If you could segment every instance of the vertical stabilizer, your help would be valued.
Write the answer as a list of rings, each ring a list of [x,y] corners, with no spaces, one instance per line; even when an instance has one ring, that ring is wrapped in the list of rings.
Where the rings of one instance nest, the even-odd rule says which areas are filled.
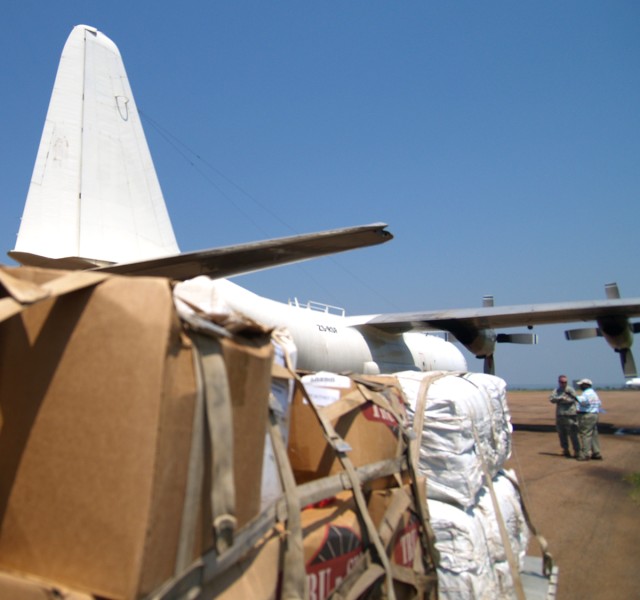
[[[64,47],[45,123],[15,249],[10,255],[21,262],[35,262],[28,257],[57,259],[75,257],[98,262],[130,262],[175,254],[179,251],[121,57],[115,43],[94,28],[80,25],[73,29]]]

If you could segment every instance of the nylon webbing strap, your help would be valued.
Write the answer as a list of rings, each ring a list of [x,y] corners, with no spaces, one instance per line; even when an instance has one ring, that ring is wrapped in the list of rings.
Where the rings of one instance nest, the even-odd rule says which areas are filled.
[[[393,534],[397,529],[403,515],[411,505],[411,498],[406,494],[402,488],[396,488],[397,492],[393,496],[392,500],[387,509],[384,515],[381,523],[379,527],[379,533],[381,541],[387,550],[392,540]]]
[[[187,570],[163,583],[160,588],[147,596],[147,600],[179,600],[211,597],[218,577],[235,564],[242,560],[247,553],[273,528],[276,522],[275,504],[261,513],[253,520],[242,528],[235,537],[234,544],[228,551],[221,555],[215,549],[210,549],[192,563]]]
[[[359,479],[352,462],[346,455],[345,448],[349,446],[336,432],[332,425],[317,407],[308,394],[301,380],[297,375],[296,383],[322,426],[325,437],[334,450],[352,484],[352,489],[360,517],[364,525],[364,529],[370,542],[374,546],[380,562],[384,568],[387,582],[387,595],[391,600],[395,600],[391,570],[390,564],[377,532],[369,514]]]
[[[269,433],[281,480],[287,509],[287,533],[283,564],[282,587],[282,600],[295,599],[302,600],[307,597],[306,585],[307,581],[305,568],[300,506],[300,502],[297,491],[296,484],[280,429],[274,412],[269,410]]]
[[[540,546],[543,555],[542,568],[543,575],[546,577],[550,577],[553,569],[554,563],[552,555],[548,551],[548,544],[546,540],[536,529],[531,520],[519,483],[510,474],[505,471],[502,471],[503,475],[511,482],[517,492],[523,514],[528,527],[531,532],[536,538]]]
[[[510,569],[514,585],[515,590],[518,600],[526,600],[524,589],[518,566],[513,552],[504,521],[497,498],[489,470],[485,460],[478,433],[474,423],[472,421],[472,430],[485,481],[489,491],[502,542]]]
[[[350,481],[359,516],[364,525],[364,532],[374,547],[379,561],[382,565],[387,584],[386,596],[391,600],[395,600],[395,595],[390,563],[370,516],[362,490],[361,483],[352,462],[346,455],[346,450],[350,449],[347,443],[337,434],[330,421],[319,410],[308,394],[301,379],[293,367],[289,354],[285,351],[285,363],[295,378],[295,382],[303,396],[311,407],[323,430],[323,434],[336,453]],[[365,573],[369,572],[368,578],[374,572],[370,567]],[[376,576],[368,585],[372,585],[380,576]],[[355,595],[349,594],[349,598],[359,596],[362,592]],[[362,591],[367,590],[366,586]]]
[[[439,379],[452,374],[449,372],[440,372],[424,377],[421,381],[416,400],[416,404],[413,425],[415,436],[412,442],[412,452],[416,469],[418,465],[419,453],[423,432],[427,395],[430,385]]]
[[[408,460],[411,484],[418,514],[422,524],[423,533],[421,537],[422,548],[425,555],[425,563],[435,569],[440,563],[440,554],[435,545],[435,535],[431,527],[427,501],[427,490],[418,487],[419,457],[424,425],[427,397],[429,388],[435,381],[452,374],[448,372],[438,372],[423,378],[420,384],[416,401],[413,425],[413,437],[408,443]],[[425,478],[425,486],[428,486],[428,480]]]
[[[421,544],[424,566],[427,571],[435,570],[440,565],[440,554],[435,545],[435,535],[431,527],[429,511],[427,503],[426,488],[426,478],[423,478],[424,485],[419,485],[419,481],[417,473],[416,461],[413,457],[411,440],[407,440],[406,450],[407,454],[407,461],[409,476],[409,481],[414,501],[414,508],[420,522],[419,537]]]
[[[407,448],[408,457],[407,461],[410,478],[410,484],[414,498],[415,508],[421,523],[421,533],[420,537],[425,563],[428,567],[434,569],[438,567],[440,563],[440,554],[435,545],[435,536],[430,523],[430,518],[427,500],[426,488],[427,482],[425,477],[425,486],[420,486],[418,481],[417,470],[415,464],[416,460],[412,455],[412,447],[408,443]]]
[[[371,387],[366,381],[360,381],[353,377],[352,378],[356,383],[356,384],[360,392],[365,399],[375,404],[382,409],[387,411],[391,414],[401,427],[405,424],[406,420],[398,411],[391,400],[386,395],[390,387],[388,387],[375,390],[377,393],[373,395]]]
[[[372,562],[370,552],[366,551],[352,568],[340,584],[336,587],[331,595],[331,600],[355,600],[361,597],[379,580],[385,577],[385,569],[379,564]]]
[[[367,400],[361,393],[359,389],[356,388],[329,405],[323,407],[323,413],[326,418],[330,420],[336,420],[359,407],[366,404]]]
[[[187,472],[187,477],[179,540],[174,573],[177,575],[183,572],[192,561],[196,534],[195,530],[199,512],[204,476],[205,433],[204,408],[205,387],[200,356],[194,342],[193,356],[196,390],[190,454]]]
[[[233,544],[233,537],[236,525],[235,508],[235,491],[233,467],[233,425],[230,393],[220,341],[210,336],[192,332],[191,336],[199,355],[198,365],[204,385],[204,408],[211,453],[210,495],[215,547],[221,554]]]

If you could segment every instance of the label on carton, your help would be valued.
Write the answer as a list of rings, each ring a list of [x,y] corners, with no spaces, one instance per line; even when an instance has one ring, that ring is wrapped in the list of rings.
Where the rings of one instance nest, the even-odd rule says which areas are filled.
[[[399,534],[394,547],[393,554],[393,562],[399,565],[411,568],[413,565],[417,545],[419,541],[419,523],[416,517],[412,515],[409,521]]]
[[[325,600],[340,584],[344,578],[351,570],[362,553],[362,547],[360,538],[354,530],[348,527],[332,525],[326,525],[325,536],[321,546],[306,566],[309,595],[309,600]]]
[[[397,435],[398,422],[391,412],[371,402],[367,402],[362,409],[363,416],[369,421],[383,423],[393,430]]]

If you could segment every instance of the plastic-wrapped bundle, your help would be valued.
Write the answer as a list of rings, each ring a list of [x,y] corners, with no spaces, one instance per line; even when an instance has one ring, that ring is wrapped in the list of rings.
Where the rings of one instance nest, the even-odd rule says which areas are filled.
[[[492,482],[499,508],[506,530],[513,553],[518,565],[518,569],[522,571],[529,537],[529,530],[522,509],[518,493],[505,472],[501,472]],[[498,522],[489,490],[485,487],[480,494],[478,505],[474,510],[484,530],[490,559],[496,571],[500,591],[506,596],[511,596],[515,594],[513,581],[505,549],[499,529]],[[515,474],[511,471],[507,471],[510,477],[515,478]]]
[[[440,564],[438,568],[438,582],[439,598],[446,600],[467,600],[472,598],[478,600],[494,600],[500,596],[498,582],[487,547],[485,531],[474,509],[463,509],[447,503],[429,499],[427,501],[430,517],[430,523],[435,536],[435,545],[440,553]]]
[[[463,377],[480,388],[484,389],[491,403],[491,417],[493,421],[493,433],[496,438],[490,446],[498,450],[493,454],[494,460],[493,465],[490,465],[492,472],[501,468],[507,458],[511,455],[512,443],[512,426],[506,398],[506,382],[499,377],[482,373],[466,373]]]
[[[420,372],[408,371],[395,374],[410,405],[409,416],[414,420],[416,408],[420,403],[420,397],[426,394],[419,455],[419,469],[427,478],[427,497],[457,504],[464,508],[472,507],[483,484],[482,460],[486,461],[491,477],[495,476],[511,453],[511,423],[506,401],[506,383],[496,376],[477,374],[454,374],[442,372]]]

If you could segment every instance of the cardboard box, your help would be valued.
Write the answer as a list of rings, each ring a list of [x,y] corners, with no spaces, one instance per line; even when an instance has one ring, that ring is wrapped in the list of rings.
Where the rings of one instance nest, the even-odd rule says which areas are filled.
[[[284,533],[274,529],[254,546],[242,560],[232,566],[219,576],[211,587],[211,597],[217,600],[275,600],[281,598],[280,594],[283,552],[286,546],[286,537]]]
[[[402,514],[399,520],[394,525],[393,532],[387,541],[388,555],[392,563],[402,566],[412,568],[416,558],[422,555],[419,536],[421,528],[419,519],[416,515],[412,500],[410,505]],[[368,506],[369,512],[376,529],[380,529],[389,508],[397,495],[404,494],[411,498],[411,491],[408,485],[401,488],[394,488],[383,490],[373,490],[370,495]]]
[[[175,310],[169,281],[161,278],[133,278],[112,276],[98,285],[37,303],[0,324],[0,409],[3,419],[0,435],[0,568],[39,576],[79,590],[114,599],[136,598],[152,591],[173,574],[182,515],[196,398],[192,348]],[[240,526],[257,513],[272,353],[268,335],[222,340],[232,398],[237,514]],[[41,285],[67,273],[49,270],[19,268],[7,270],[12,276]],[[212,544],[206,501],[203,497],[194,554]]]
[[[73,591],[50,582],[41,581],[29,578],[19,577],[6,573],[0,573],[0,599],[7,600],[52,600],[56,599],[65,600],[95,600],[93,596]]]
[[[391,564],[415,573],[417,582],[426,589],[420,591],[417,586],[394,578],[394,590],[397,598],[409,598],[422,597],[422,591],[425,598],[437,598],[437,575],[432,560],[425,561],[420,537],[423,533],[421,522],[416,513],[415,502],[410,485],[399,487],[371,491],[368,502],[369,514],[386,547]],[[424,487],[425,483],[423,478],[419,478],[418,485]],[[398,507],[407,506],[404,510],[398,513]]]
[[[323,600],[331,594],[353,567],[355,563],[363,553],[362,535],[353,497],[350,492],[344,492],[320,507],[309,507],[302,511],[301,520],[303,531],[303,547],[309,597],[315,600]]]
[[[396,388],[390,388],[388,398],[373,390],[367,390],[367,395],[376,399],[376,403],[366,399],[361,389],[350,377],[329,373],[318,373],[303,378],[307,391],[320,410],[325,412],[336,431],[352,448],[346,455],[356,467],[399,456],[404,448],[399,422],[392,413],[404,415],[404,408],[401,394]],[[342,470],[342,466],[333,449],[326,441],[322,429],[312,409],[298,388],[295,394],[292,406],[288,453],[297,482],[301,483],[334,474]],[[393,412],[383,407],[391,398]],[[376,485],[386,487],[386,480],[379,480]]]

